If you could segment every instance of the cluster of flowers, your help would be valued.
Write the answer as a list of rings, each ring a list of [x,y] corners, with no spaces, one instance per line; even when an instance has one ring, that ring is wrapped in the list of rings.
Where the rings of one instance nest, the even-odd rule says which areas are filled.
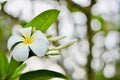
[[[50,53],[59,53],[59,52],[55,50],[59,50],[67,47],[71,45],[75,42],[77,41],[75,40],[70,42],[66,44],[53,48],[49,49],[48,46],[49,48],[49,41],[56,41],[64,38],[64,36],[62,36],[51,39],[47,40],[49,39],[39,30],[36,30],[36,29],[32,27],[27,27],[29,28],[22,28],[20,29],[9,38],[7,48],[8,46],[9,51],[11,51],[13,58],[17,61],[24,61],[28,59],[30,55],[34,53],[34,55],[38,56],[39,57],[45,56],[47,52]],[[52,50],[52,52],[49,51]],[[56,51],[53,51],[54,50]]]

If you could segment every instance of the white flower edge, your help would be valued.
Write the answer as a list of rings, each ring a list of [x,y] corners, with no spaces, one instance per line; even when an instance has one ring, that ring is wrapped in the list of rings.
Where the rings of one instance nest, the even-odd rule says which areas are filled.
[[[57,72],[58,72],[65,75],[66,74],[64,70],[54,61],[49,57],[44,57],[40,58],[36,56],[34,56],[30,58],[24,62],[26,65],[25,69],[21,72],[24,73],[31,71],[39,70],[43,69],[50,70]]]

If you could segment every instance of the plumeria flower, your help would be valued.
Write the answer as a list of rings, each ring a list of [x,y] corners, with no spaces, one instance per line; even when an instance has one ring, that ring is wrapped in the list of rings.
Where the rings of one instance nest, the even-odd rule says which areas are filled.
[[[7,48],[8,46],[9,52],[10,50],[12,54],[14,59],[18,61],[24,61],[28,58],[30,54],[29,54],[31,50],[35,55],[36,55],[40,57],[45,55],[46,52],[48,48],[48,44],[49,44],[48,40],[44,34],[39,30],[35,30],[31,27],[27,27],[29,28],[23,28],[18,30],[17,33],[14,34],[9,38]]]

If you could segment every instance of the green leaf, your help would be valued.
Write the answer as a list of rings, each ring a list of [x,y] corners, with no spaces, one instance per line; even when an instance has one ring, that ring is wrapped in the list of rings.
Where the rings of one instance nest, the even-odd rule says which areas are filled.
[[[0,78],[4,79],[6,77],[8,69],[9,64],[8,61],[7,57],[1,50],[0,53]]]
[[[20,76],[21,72],[26,66],[26,64],[21,64],[15,71],[12,76],[11,79],[11,80],[15,80]]]
[[[22,63],[15,60],[14,59],[12,56],[11,59],[9,66],[7,78],[9,79],[13,74],[17,68],[17,67]]]
[[[60,73],[48,70],[37,70],[39,71],[34,71],[28,72],[24,74],[22,74],[19,80],[48,80],[52,78],[62,78],[66,80],[68,80],[67,77]]]
[[[2,77],[0,72],[0,80],[2,80]]]
[[[40,31],[45,32],[56,20],[60,11],[55,9],[50,9],[52,10],[48,10],[43,12],[37,16],[31,21],[27,24],[26,23],[25,27],[30,27],[31,26],[36,28],[37,29],[42,30]]]

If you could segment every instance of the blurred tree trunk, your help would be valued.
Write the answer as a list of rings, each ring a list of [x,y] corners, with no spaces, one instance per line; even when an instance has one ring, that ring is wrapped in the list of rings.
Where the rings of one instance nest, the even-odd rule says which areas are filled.
[[[95,0],[91,0],[91,4],[87,9],[86,13],[85,13],[87,17],[87,24],[88,30],[87,28],[87,33],[89,44],[89,48],[90,52],[88,56],[88,62],[86,66],[87,68],[87,76],[88,74],[87,79],[90,80],[94,80],[93,76],[94,78],[94,74],[93,71],[91,67],[92,55],[92,45],[93,47],[92,39],[95,33],[94,32],[93,30],[92,32],[91,26],[91,22],[92,18],[91,9],[94,4],[95,4]]]
[[[81,11],[86,15],[87,19],[87,24],[86,22],[87,26],[87,36],[89,44],[89,52],[90,50],[88,57],[88,62],[86,66],[87,72],[87,80],[94,80],[93,75],[94,77],[94,74],[91,67],[92,55],[92,47],[93,45],[92,40],[94,34],[96,34],[92,31],[90,23],[91,23],[92,17],[91,10],[92,6],[96,3],[96,0],[91,0],[91,2],[90,6],[86,7],[81,7],[81,6],[74,3],[70,0],[66,0],[68,4],[68,8],[72,11],[76,10]]]

